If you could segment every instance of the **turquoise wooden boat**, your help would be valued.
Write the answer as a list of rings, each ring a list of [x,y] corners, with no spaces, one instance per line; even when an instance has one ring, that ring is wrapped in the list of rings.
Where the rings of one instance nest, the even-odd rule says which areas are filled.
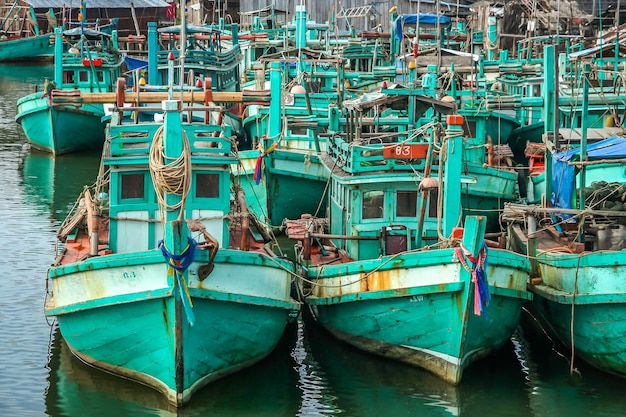
[[[20,1],[16,0],[10,6],[8,2],[4,1],[0,25],[0,62],[24,62],[52,60],[54,53],[54,45],[51,41],[51,36],[40,31],[34,9],[30,6],[20,5]]]
[[[287,69],[281,69],[278,63],[271,63],[269,68],[270,78],[270,104],[253,104],[246,107],[248,116],[244,120],[244,128],[248,140],[257,146],[253,149],[239,150],[239,161],[234,171],[247,195],[254,196],[248,203],[251,211],[257,215],[268,227],[281,228],[285,219],[297,217],[306,213],[317,215],[325,212],[326,205],[323,197],[328,183],[329,176],[320,159],[320,154],[326,150],[326,139],[320,136],[321,131],[320,126],[328,123],[328,101],[337,96],[326,93],[310,94],[301,89],[290,91],[284,91],[283,76]],[[307,199],[302,197],[303,190],[306,190]]]
[[[581,117],[580,134],[578,140],[565,143],[551,131],[547,131],[543,195],[539,200],[551,203],[542,205],[506,205],[502,220],[509,224],[511,249],[528,255],[532,263],[532,276],[530,290],[535,294],[533,303],[539,320],[559,338],[577,357],[606,372],[626,377],[626,342],[621,325],[626,313],[626,283],[621,270],[626,264],[626,210],[623,199],[626,182],[626,175],[623,168],[626,156],[626,138],[614,136],[591,143],[592,126],[598,121],[597,117]],[[576,89],[580,92],[580,104],[574,106],[572,113],[589,116],[588,109],[597,94],[591,91],[591,81],[596,79],[590,62],[582,62],[580,84]],[[620,105],[622,99],[619,94],[605,97],[609,106]],[[548,100],[547,109],[554,104]]]
[[[330,150],[321,157],[330,174],[329,219],[305,218],[287,221],[287,234],[298,241],[297,258],[303,276],[298,285],[306,304],[318,322],[338,338],[364,350],[426,369],[453,384],[459,384],[466,366],[506,343],[519,323],[522,305],[532,297],[526,288],[530,265],[525,256],[504,249],[484,235],[488,218],[468,214],[463,221],[459,202],[464,182],[470,179],[462,173],[463,157],[462,118],[452,114],[448,119],[447,139],[439,151],[447,156],[439,162],[439,178],[431,177],[429,163],[423,168],[418,168],[420,160],[433,161],[433,142],[402,138],[364,145],[369,153],[336,138],[328,144]],[[398,169],[403,164],[415,164],[413,170]],[[387,156],[387,164],[379,163],[382,155]]]
[[[116,81],[120,75],[120,68],[123,61],[117,49],[117,34],[110,35],[81,26],[63,31],[59,27],[55,31],[55,39],[54,82],[46,81],[41,92],[37,91],[21,98],[17,102],[17,114],[15,119],[21,126],[29,142],[34,148],[57,155],[84,150],[101,150],[105,138],[103,118],[106,114],[104,105],[95,103],[83,103],[81,93],[101,93],[114,91]]]
[[[576,228],[563,232],[559,226],[552,224],[551,216],[557,209],[543,209],[539,206],[521,207],[511,206],[504,214],[513,217],[519,217],[534,212],[527,224],[533,224],[539,220],[544,225],[542,229],[530,230],[520,221],[510,224],[511,248],[522,253],[528,253],[533,262],[533,278],[529,289],[534,293],[533,304],[536,319],[580,359],[603,371],[626,378],[626,342],[622,323],[626,317],[626,283],[621,272],[626,265],[626,230],[624,213],[596,210],[588,210],[585,215],[591,222],[583,227],[585,242],[578,242]],[[599,220],[602,224],[592,224]]]
[[[215,28],[190,24],[170,26],[157,28],[157,22],[148,22],[148,52],[147,59],[126,55],[124,59],[132,74],[126,82],[137,94],[135,101],[141,102],[141,95],[145,92],[166,92],[172,82],[179,94],[184,91],[198,91],[201,95],[203,86],[209,81],[212,91],[227,92],[240,92],[240,65],[242,58],[237,32],[237,25],[233,24],[232,35],[228,35],[230,41],[225,43],[223,31]],[[239,102],[217,103],[221,110],[210,112],[209,119],[213,122],[230,126],[237,138],[240,149],[245,148],[242,120],[243,105]],[[153,118],[155,112],[142,112],[136,115],[148,120]],[[189,112],[188,117],[199,117],[199,121],[204,119],[205,112],[199,112],[200,116]],[[169,67],[174,60],[174,72],[170,76]],[[181,56],[181,45],[184,41],[185,55]]]
[[[626,138],[612,137],[585,147],[587,161],[580,160],[583,149],[579,148],[555,154],[552,161],[553,182],[552,187],[555,191],[554,207],[508,205],[503,216],[510,223],[511,249],[530,255],[534,268],[530,289],[534,294],[533,306],[540,321],[567,347],[574,351],[579,358],[604,371],[626,378],[626,344],[621,323],[626,316],[626,282],[621,271],[626,265],[626,209],[621,198],[626,182],[623,165],[626,154]],[[584,204],[579,204],[581,191],[586,196]]]
[[[34,36],[15,38],[10,37],[4,40],[0,40],[0,62],[20,62],[36,60],[53,60],[54,45],[50,42],[51,34],[43,34]]]
[[[111,119],[102,161],[103,168],[94,191],[86,190],[80,203],[58,232],[64,247],[49,271],[47,288],[52,289],[45,307],[46,315],[56,317],[61,333],[73,354],[92,366],[142,383],[162,392],[171,404],[182,407],[204,385],[259,362],[273,350],[283,333],[288,322],[299,310],[299,303],[291,298],[291,279],[295,269],[293,263],[273,253],[267,240],[256,231],[254,219],[247,212],[243,195],[231,181],[230,167],[237,160],[229,128],[213,124],[181,122],[181,112],[191,111],[173,99],[163,102],[164,122],[121,124],[118,111]]]

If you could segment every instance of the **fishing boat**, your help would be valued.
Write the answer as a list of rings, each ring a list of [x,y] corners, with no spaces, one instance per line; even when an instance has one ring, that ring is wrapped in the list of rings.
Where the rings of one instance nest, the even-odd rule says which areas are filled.
[[[365,143],[337,135],[328,143],[329,150],[320,157],[330,173],[330,188],[328,194],[328,217],[323,219],[307,216],[286,222],[286,234],[297,241],[296,254],[302,277],[297,284],[304,300],[317,322],[339,339],[366,351],[426,369],[451,384],[459,384],[467,366],[506,343],[519,323],[522,305],[532,297],[526,288],[530,266],[526,257],[504,248],[485,233],[487,217],[477,215],[462,216],[460,201],[463,184],[473,179],[463,174],[463,118],[455,114],[446,115],[447,127],[445,134],[437,127],[421,135],[401,134],[387,136],[385,140],[373,139]]]
[[[149,22],[147,39],[148,51],[147,58],[125,54],[124,58],[127,68],[134,69],[133,76],[129,81],[139,95],[143,92],[166,91],[170,82],[168,69],[171,56],[175,58],[174,84],[184,90],[202,89],[205,80],[211,80],[212,91],[227,92],[241,92],[240,65],[242,57],[238,41],[237,25],[233,24],[226,43],[223,38],[223,31],[218,28],[191,24],[186,22],[184,24],[157,28],[156,22]],[[211,118],[217,123],[225,123],[233,129],[241,148],[246,148],[243,136],[242,115],[243,107],[241,103],[214,103],[223,108],[221,112],[211,114]],[[181,48],[186,52],[182,55]]]
[[[19,62],[38,60],[52,60],[54,49],[51,39],[51,35],[43,32],[39,28],[33,7],[20,4],[20,0],[15,0],[11,2],[3,1],[0,7],[0,62]]]
[[[534,295],[532,306],[539,321],[579,358],[606,372],[626,377],[626,344],[620,324],[626,315],[626,284],[620,271],[626,264],[626,214],[624,205],[626,178],[623,169],[626,153],[626,141],[621,127],[606,127],[606,122],[623,113],[623,75],[617,69],[625,61],[617,54],[607,57],[595,50],[576,53],[572,62],[561,61],[554,72],[572,81],[565,86],[572,102],[564,104],[562,96],[558,97],[560,111],[568,115],[567,129],[563,129],[557,112],[546,123],[544,157],[535,177],[539,198],[533,198],[534,204],[506,204],[502,222],[509,225],[510,248],[529,257],[532,267],[530,289]],[[553,109],[557,98],[547,94],[545,107]],[[610,69],[599,76],[596,69],[604,66]],[[609,51],[617,51],[620,45],[613,43]],[[619,135],[608,134],[613,131],[622,131]]]
[[[84,150],[101,150],[105,139],[103,118],[106,114],[106,105],[82,102],[81,93],[108,92],[114,91],[123,61],[117,47],[117,35],[114,31],[112,35],[81,25],[67,30],[55,29],[54,80],[46,80],[42,90],[27,95],[17,100],[17,114],[15,119],[21,126],[29,142],[34,148],[57,155]]]
[[[555,204],[551,208],[541,204],[526,205],[506,204],[503,217],[509,225],[511,249],[528,254],[533,266],[530,290],[534,293],[533,312],[540,322],[579,358],[606,372],[626,377],[626,344],[620,324],[626,316],[626,283],[620,271],[626,264],[626,210],[623,199],[626,186],[623,165],[626,155],[626,137],[614,136],[590,145],[556,153],[551,160],[555,195]]]
[[[170,89],[171,97],[162,102],[163,122],[123,123],[121,106],[114,113],[108,126],[101,171],[95,189],[86,188],[76,207],[59,230],[61,250],[48,273],[49,297],[45,307],[46,316],[55,316],[62,335],[73,354],[92,366],[140,382],[161,392],[175,406],[183,406],[204,385],[257,363],[271,353],[281,337],[289,320],[298,313],[300,305],[290,295],[294,264],[272,250],[270,237],[264,236],[255,228],[255,220],[247,211],[244,197],[236,184],[231,182],[231,166],[237,160],[230,127],[201,122],[182,121],[181,114],[192,110],[174,98]],[[215,107],[205,106],[204,111],[213,111]]]

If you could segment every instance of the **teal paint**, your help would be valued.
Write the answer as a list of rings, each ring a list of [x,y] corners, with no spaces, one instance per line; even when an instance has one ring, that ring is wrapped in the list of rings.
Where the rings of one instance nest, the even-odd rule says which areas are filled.
[[[55,50],[55,57],[62,57],[63,53],[63,37],[62,33],[63,29],[62,27],[55,27],[54,30],[55,42],[54,46]],[[54,81],[57,86],[61,86],[63,83],[63,64],[62,59],[54,59]]]
[[[555,81],[551,76],[544,77],[543,91],[544,105],[542,113],[542,117],[544,121],[544,132],[553,132],[555,138],[559,133],[554,131],[556,127],[554,109],[558,108],[555,104]],[[554,59],[555,49],[553,45],[546,45],[544,48],[544,70],[545,74],[553,74],[556,63]],[[549,199],[553,191],[551,180],[545,182],[545,198]],[[545,170],[546,178],[552,178],[552,163],[545,163]],[[551,161],[552,155],[548,148],[545,150],[545,161]]]
[[[306,12],[306,6],[303,4],[298,4],[295,6],[296,16],[295,15],[296,23],[296,34],[295,45],[296,49],[301,49],[306,47],[306,19],[307,21]]]
[[[232,44],[235,45],[239,44],[239,36],[238,34],[239,30],[239,26],[237,23],[233,23],[231,26],[231,34]]]
[[[280,64],[277,62],[272,62],[270,65],[270,89],[271,99],[269,113],[269,118],[268,143],[264,144],[266,148],[274,142],[280,141],[280,139],[282,128],[282,72],[280,68]]]
[[[589,63],[584,63],[583,68],[582,81],[583,85],[582,106],[581,134],[580,149],[580,161],[584,163],[587,161],[587,128],[588,124],[586,115],[588,114],[589,102],[589,87],[590,65]],[[584,186],[586,183],[586,167],[583,165],[580,169],[579,176],[580,180],[579,209],[584,210],[585,208],[585,195]],[[576,187],[576,180],[572,186]],[[585,238],[580,235],[581,240]]]
[[[457,180],[461,177],[463,146],[462,139],[462,126],[452,125],[448,126],[446,149],[446,158],[444,162],[444,168],[443,186],[441,190],[444,194],[443,203],[443,236],[450,236],[453,228],[457,226],[460,216],[461,183]]]
[[[157,54],[159,50],[159,46],[157,40],[157,26],[156,22],[148,22],[147,46],[148,48],[148,76],[147,83],[153,85],[157,85],[158,81],[157,74],[158,76],[157,65]]]

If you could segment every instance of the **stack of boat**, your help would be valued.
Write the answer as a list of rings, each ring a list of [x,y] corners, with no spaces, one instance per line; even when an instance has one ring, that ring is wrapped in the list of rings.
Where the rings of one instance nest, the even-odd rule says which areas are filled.
[[[56,88],[32,98],[50,111],[73,112],[90,103],[112,103],[103,140],[102,166],[95,188],[86,188],[59,233],[62,248],[47,276],[51,290],[45,314],[57,317],[60,330],[72,352],[88,363],[154,387],[176,405],[184,405],[201,386],[257,362],[270,353],[291,319],[303,309],[337,338],[372,353],[424,368],[453,384],[459,384],[467,367],[508,342],[527,303],[567,346],[585,360],[609,372],[626,376],[626,344],[621,330],[626,290],[620,271],[626,263],[626,182],[622,167],[626,140],[619,133],[626,112],[621,45],[557,55],[553,46],[545,46],[542,56],[517,59],[489,54],[489,63],[477,55],[451,54],[443,66],[417,59],[428,47],[440,55],[443,44],[422,33],[429,21],[420,16],[392,16],[392,33],[332,38],[332,28],[307,21],[305,8],[298,6],[292,26],[266,28],[258,19],[240,34],[237,26],[150,28],[148,70],[133,73],[133,92],[122,81],[105,80],[62,100],[56,92],[68,87],[70,70],[58,64]],[[104,52],[87,51],[90,35],[82,28],[79,55],[92,80],[105,65]],[[296,253],[292,262],[275,253],[279,231],[295,241]],[[466,34],[449,44],[458,49],[471,37]],[[18,118],[26,131],[27,110]],[[58,41],[58,58],[68,54]],[[178,45],[198,53],[181,54]],[[437,28],[448,23],[434,17]],[[77,72],[72,83],[84,80]]]

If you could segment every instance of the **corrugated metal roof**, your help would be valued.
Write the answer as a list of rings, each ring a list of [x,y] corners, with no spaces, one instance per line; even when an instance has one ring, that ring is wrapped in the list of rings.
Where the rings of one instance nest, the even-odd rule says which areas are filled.
[[[116,8],[131,9],[131,2],[135,8],[153,8],[168,7],[169,3],[163,0],[88,0],[86,3],[86,9],[103,8]],[[79,0],[24,0],[24,2],[35,8],[76,8],[80,7],[81,1]]]

